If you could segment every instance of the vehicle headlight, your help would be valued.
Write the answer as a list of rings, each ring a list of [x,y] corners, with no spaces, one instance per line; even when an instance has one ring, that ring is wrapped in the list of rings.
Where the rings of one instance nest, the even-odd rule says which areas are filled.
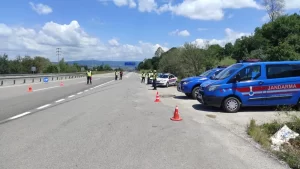
[[[213,86],[209,86],[208,90],[211,91],[213,91],[217,89],[220,85],[211,85]]]

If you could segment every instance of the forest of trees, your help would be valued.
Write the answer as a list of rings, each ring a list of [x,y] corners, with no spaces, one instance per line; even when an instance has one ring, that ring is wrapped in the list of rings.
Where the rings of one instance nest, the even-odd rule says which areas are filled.
[[[138,70],[147,70],[152,69],[161,72],[169,72],[174,74],[181,78],[193,75],[198,75],[207,69],[220,65],[230,65],[237,62],[237,61],[251,58],[259,59],[263,61],[273,61],[296,60],[300,60],[300,15],[296,13],[291,15],[282,15],[280,10],[282,10],[283,6],[282,1],[278,1],[276,11],[269,9],[267,5],[268,0],[265,0],[265,4],[270,17],[270,22],[267,23],[255,29],[254,33],[250,36],[244,36],[236,40],[234,44],[228,42],[223,48],[219,45],[206,45],[205,47],[201,48],[191,43],[187,43],[182,47],[174,47],[165,52],[160,47],[155,53],[154,58],[146,59],[138,65]]]
[[[0,55],[0,74],[9,74],[32,73],[31,71],[31,67],[36,67],[36,72],[34,73],[69,73],[80,72],[82,67],[84,67],[86,71],[89,68],[85,65],[71,64],[66,63],[62,58],[58,64],[51,63],[49,59],[39,56],[37,56],[33,58],[29,56],[22,57],[18,55],[15,59],[11,60],[8,59],[8,55],[4,54],[5,55]],[[102,71],[109,71],[113,69],[108,65],[102,65],[100,66],[94,67],[93,70]]]

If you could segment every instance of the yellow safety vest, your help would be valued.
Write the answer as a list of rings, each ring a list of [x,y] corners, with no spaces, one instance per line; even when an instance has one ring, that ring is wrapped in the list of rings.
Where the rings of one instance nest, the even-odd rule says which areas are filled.
[[[142,77],[145,77],[145,75],[146,74],[142,73]]]
[[[87,76],[90,77],[92,76],[92,72],[90,70],[88,73],[87,71]]]
[[[157,74],[155,72],[153,75],[153,79],[157,80],[155,79],[157,79]]]

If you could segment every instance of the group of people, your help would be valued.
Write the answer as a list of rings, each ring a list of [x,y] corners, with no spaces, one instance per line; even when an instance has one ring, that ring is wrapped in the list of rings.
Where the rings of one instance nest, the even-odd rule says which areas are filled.
[[[145,73],[146,72],[142,72],[142,78],[141,83],[145,83],[145,79],[147,75],[147,82],[149,82],[151,77],[153,78],[152,82],[153,90],[157,90],[156,83],[157,77],[157,73],[155,69],[152,73],[151,69],[150,71]]]
[[[122,80],[123,73],[122,69],[119,73],[120,77],[119,80]],[[115,80],[119,79],[118,78],[118,73],[116,69],[115,71]]]
[[[92,84],[92,72],[89,68],[86,73],[87,77],[87,84]],[[119,80],[122,80],[123,73],[122,69],[119,73],[120,77]],[[115,74],[115,80],[119,79],[118,78],[118,73],[116,69]]]

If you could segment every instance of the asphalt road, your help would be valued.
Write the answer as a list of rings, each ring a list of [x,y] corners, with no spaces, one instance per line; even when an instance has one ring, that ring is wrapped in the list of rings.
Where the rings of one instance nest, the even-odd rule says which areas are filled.
[[[47,83],[43,83],[29,84],[13,86],[6,86],[0,87],[0,122],[4,120],[14,116],[28,111],[39,107],[49,103],[77,93],[93,87],[107,82],[113,80],[113,74],[112,73],[108,74],[97,75],[93,76],[93,85],[86,85],[86,78],[70,79],[65,79],[60,81],[56,81]],[[32,92],[28,92],[29,85],[32,89]],[[60,86],[62,82],[63,86]]]
[[[55,169],[86,168],[95,169],[201,169],[280,169],[286,168],[247,142],[211,120],[207,119],[197,122],[191,119],[184,110],[180,110],[183,121],[174,122],[169,119],[173,116],[174,107],[165,106],[161,97],[162,103],[154,103],[155,91],[149,93],[148,88],[145,84],[141,84],[138,75],[130,73],[121,81],[113,81],[68,99],[58,103],[48,103],[52,105],[19,118],[0,125],[0,169],[44,169],[48,168]]]

